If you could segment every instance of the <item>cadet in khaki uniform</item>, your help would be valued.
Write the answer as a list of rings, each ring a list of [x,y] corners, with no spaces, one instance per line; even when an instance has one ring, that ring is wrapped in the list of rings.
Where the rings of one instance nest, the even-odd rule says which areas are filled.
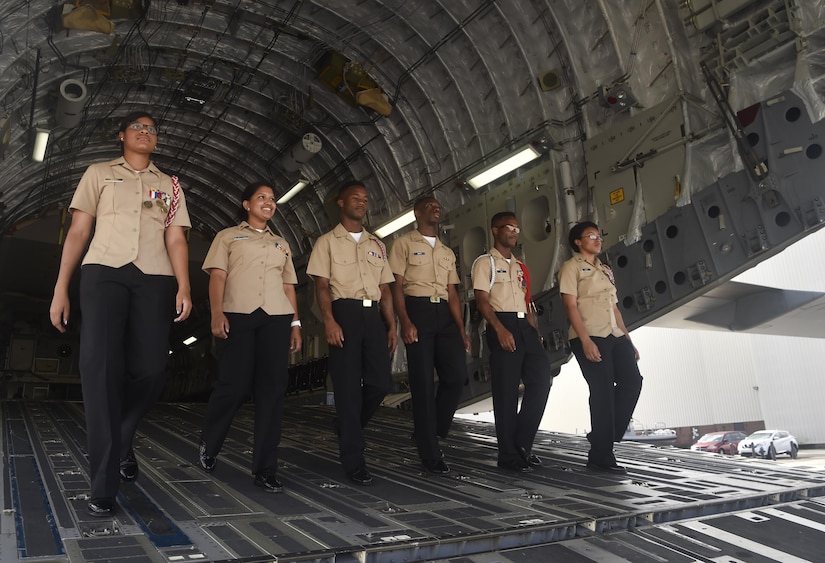
[[[269,228],[269,222],[276,210],[274,189],[261,181],[248,185],[242,196],[242,211],[248,218],[239,225],[222,230],[215,237],[202,267],[210,276],[209,288],[212,333],[218,340],[219,378],[206,407],[198,462],[205,471],[212,471],[237,409],[252,396],[255,401],[255,417],[252,465],[253,483],[268,492],[281,492],[282,486],[277,477],[278,455],[285,394],[288,381],[289,354],[299,351],[302,343],[295,290],[297,279],[288,243]]]
[[[639,355],[632,343],[617,305],[618,300],[612,270],[596,256],[601,253],[602,241],[597,224],[590,222],[583,222],[574,226],[569,233],[568,241],[575,254],[562,265],[559,274],[559,285],[562,298],[570,323],[570,345],[590,389],[591,432],[587,436],[591,444],[587,465],[590,470],[626,473],[626,468],[618,464],[613,452],[613,443],[621,440],[631,418],[641,392],[642,378],[637,365]]]
[[[418,228],[397,239],[390,249],[389,260],[396,282],[392,288],[395,310],[401,326],[401,336],[406,346],[415,430],[414,434],[422,464],[428,472],[445,475],[449,470],[439,446],[438,437],[446,438],[467,376],[465,352],[469,351],[469,341],[465,335],[456,284],[460,282],[456,269],[456,258],[452,250],[438,240],[437,228],[441,215],[441,208],[434,196],[419,198],[413,206]],[[438,374],[438,388],[434,382],[434,369]]]
[[[341,186],[336,204],[341,208],[341,221],[335,228],[318,239],[312,251],[307,267],[307,274],[313,277],[316,287],[316,297],[325,327],[326,338],[329,345],[329,367],[334,389],[341,464],[351,481],[360,485],[372,484],[372,477],[365,463],[363,430],[391,388],[391,358],[396,346],[396,327],[389,284],[394,281],[387,259],[386,248],[380,240],[361,227],[368,208],[368,193],[361,182],[354,181]]]
[[[88,509],[93,516],[108,517],[113,513],[120,481],[132,481],[138,477],[138,465],[131,446],[138,423],[155,402],[165,382],[170,324],[187,319],[191,310],[187,244],[184,232],[190,225],[184,196],[176,180],[159,171],[148,159],[158,143],[156,122],[148,113],[136,112],[125,117],[118,132],[124,155],[115,160],[90,166],[82,177],[69,207],[73,217],[64,245],[59,272],[50,309],[50,321],[62,333],[70,321],[69,282],[94,228],[94,235],[82,263],[80,288],[81,326],[80,369],[86,420],[91,493]]]
[[[516,246],[520,230],[515,214],[504,211],[493,216],[491,226],[495,244],[489,255],[482,255],[473,263],[472,274],[474,291],[479,311],[488,323],[486,334],[490,352],[491,383],[498,448],[498,466],[504,469],[523,472],[530,471],[532,466],[541,466],[541,461],[532,451],[533,442],[543,415],[552,381],[552,370],[542,345],[534,313],[525,298],[528,293],[526,266],[512,254],[512,248]],[[520,410],[518,406],[520,380],[525,384]]]

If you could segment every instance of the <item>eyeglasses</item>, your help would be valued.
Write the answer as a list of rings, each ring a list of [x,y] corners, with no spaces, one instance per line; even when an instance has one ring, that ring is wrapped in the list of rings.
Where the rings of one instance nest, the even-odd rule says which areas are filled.
[[[520,233],[520,228],[516,226],[510,224],[507,224],[499,226],[495,227],[497,228],[506,228],[511,232],[518,234]]]
[[[150,134],[154,135],[158,135],[158,129],[154,126],[139,122],[134,122],[130,124],[129,123],[128,128],[136,131],[140,131],[144,129]]]
[[[594,233],[590,233],[581,237],[580,238],[580,239],[587,238],[594,241],[599,240],[597,241],[601,241],[605,240],[601,236]]]

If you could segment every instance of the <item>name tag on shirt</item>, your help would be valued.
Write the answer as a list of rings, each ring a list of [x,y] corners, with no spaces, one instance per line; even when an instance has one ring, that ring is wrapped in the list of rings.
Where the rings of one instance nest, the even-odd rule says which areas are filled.
[[[507,273],[509,272],[505,269],[498,269],[497,268],[496,273]]]
[[[412,253],[414,254],[412,255],[417,256],[421,256],[426,255],[426,253],[422,251],[417,251]]]
[[[248,235],[243,235],[241,236],[237,236],[233,237],[233,240],[246,240],[250,238]]]

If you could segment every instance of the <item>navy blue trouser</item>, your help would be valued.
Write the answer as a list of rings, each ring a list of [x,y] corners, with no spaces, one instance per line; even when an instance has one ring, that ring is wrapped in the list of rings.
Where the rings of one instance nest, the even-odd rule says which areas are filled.
[[[258,473],[266,469],[277,469],[278,457],[276,447],[280,444],[285,393],[288,382],[288,364],[292,314],[270,315],[259,308],[249,314],[225,313],[230,327],[228,339],[217,339],[217,350],[219,357],[219,377],[211,395],[205,413],[202,435],[209,456],[217,456],[230,429],[234,417],[240,407],[252,397],[255,403],[254,439],[252,465],[252,473]]]
[[[505,351],[500,346],[496,332],[487,327],[487,339],[490,350],[490,363],[492,392],[498,448],[498,461],[506,463],[522,460],[517,449],[522,448],[529,453],[542,418],[553,379],[551,366],[541,343],[538,332],[523,318],[518,318],[516,313],[496,313],[499,320],[513,335],[516,345],[515,352]],[[520,381],[524,383],[524,391],[520,410],[518,406]]]
[[[591,445],[588,461],[602,465],[611,465],[616,463],[612,443],[621,441],[631,418],[640,394],[643,380],[638,368],[633,345],[625,336],[618,337],[611,335],[606,337],[592,337],[593,342],[598,346],[602,358],[602,362],[592,362],[585,357],[580,338],[571,339],[570,344],[590,389],[590,399],[591,431],[589,438]]]
[[[338,299],[332,302],[332,315],[343,331],[344,343],[342,348],[330,346],[328,364],[333,386],[339,436],[339,455],[343,467],[348,474],[364,464],[365,443],[363,429],[368,423],[391,388],[391,359],[388,351],[387,330],[382,318],[378,303],[374,300],[371,307],[363,307],[360,300]]]
[[[420,459],[431,460],[439,459],[442,455],[438,443],[438,437],[444,438],[448,435],[464,384],[467,378],[466,357],[463,340],[456,324],[451,315],[448,302],[444,300],[433,304],[428,297],[417,297],[407,296],[405,300],[406,310],[411,321],[417,328],[418,342],[406,345],[416,441]],[[437,388],[434,379],[434,371],[439,375]]]
[[[87,431],[88,453],[92,498],[115,497],[119,488],[119,462],[129,452],[139,422],[155,403],[164,386],[169,352],[169,333],[175,310],[175,280],[173,276],[145,275],[133,263],[117,268],[94,264],[82,265],[80,285],[81,337],[79,363]]]

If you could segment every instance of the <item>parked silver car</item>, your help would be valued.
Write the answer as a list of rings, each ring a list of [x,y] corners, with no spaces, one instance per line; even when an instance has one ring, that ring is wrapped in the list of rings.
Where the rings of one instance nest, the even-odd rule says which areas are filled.
[[[783,430],[761,430],[754,433],[742,440],[738,445],[739,455],[747,457],[760,457],[775,460],[777,455],[788,454],[791,458],[796,459],[798,454],[799,447],[798,440],[788,432]]]

